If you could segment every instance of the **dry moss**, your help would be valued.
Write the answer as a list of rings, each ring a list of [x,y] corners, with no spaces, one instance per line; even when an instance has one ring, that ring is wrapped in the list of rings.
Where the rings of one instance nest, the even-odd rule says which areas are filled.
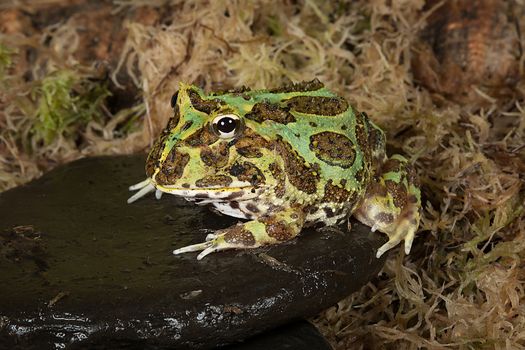
[[[140,1],[115,1],[115,12],[122,13],[143,5],[167,14],[163,21],[149,25],[126,21],[127,37],[118,66],[112,68],[112,80],[121,84],[119,74],[126,73],[143,92],[143,102],[130,109],[105,114],[104,119],[90,121],[30,154],[23,149],[32,121],[28,112],[38,106],[28,96],[33,87],[55,72],[65,69],[76,71],[85,79],[97,75],[92,66],[78,65],[74,58],[77,28],[68,22],[58,27],[48,27],[42,34],[1,36],[13,53],[0,50],[0,66],[8,77],[3,79],[11,88],[0,95],[0,188],[7,188],[28,180],[44,169],[84,154],[130,153],[146,149],[171,116],[169,99],[181,81],[195,83],[207,89],[238,86],[273,87],[290,80],[297,81],[318,78],[347,98],[359,109],[365,111],[386,131],[390,148],[401,150],[415,163],[422,186],[424,206],[421,228],[411,254],[405,257],[401,249],[394,250],[380,275],[359,291],[316,317],[314,321],[336,348],[421,348],[525,348],[524,240],[525,230],[524,208],[525,136],[524,84],[520,81],[513,96],[503,101],[487,96],[488,107],[455,104],[429,93],[414,83],[410,64],[414,46],[433,8],[423,10],[423,1],[388,1],[322,2],[307,0],[296,2],[249,1],[239,2],[197,0],[152,3]],[[39,52],[30,70],[20,54],[29,48]],[[32,72],[32,81],[22,79],[27,70]]]

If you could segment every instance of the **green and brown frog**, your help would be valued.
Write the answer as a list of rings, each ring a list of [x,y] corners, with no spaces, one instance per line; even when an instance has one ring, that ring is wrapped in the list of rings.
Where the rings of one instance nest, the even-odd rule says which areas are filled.
[[[127,201],[131,202],[156,189],[158,197],[164,192],[180,196],[200,204],[210,204],[220,213],[248,220],[206,236],[205,242],[176,249],[173,254],[201,251],[197,258],[201,259],[210,253],[231,248],[244,249],[289,241],[298,235],[303,227],[314,224],[336,225],[352,215],[365,224],[388,235],[389,239],[377,252],[377,258],[404,239],[405,251],[409,253],[420,218],[420,193],[414,171],[405,158],[399,155],[387,157],[385,151],[385,137],[383,131],[371,122],[365,113],[359,113],[349,105],[347,101],[330,91],[318,80],[288,85],[272,90],[240,90],[207,94],[195,86],[180,84],[180,89],[172,98],[173,116],[150,152],[146,164],[147,180],[129,188],[138,192]]]

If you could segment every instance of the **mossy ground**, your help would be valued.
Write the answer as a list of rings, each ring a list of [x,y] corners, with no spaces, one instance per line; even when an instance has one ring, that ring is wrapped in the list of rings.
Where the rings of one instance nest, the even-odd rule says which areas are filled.
[[[100,73],[100,62],[81,58],[86,31],[72,15],[28,30],[27,14],[40,15],[57,3],[44,1],[33,6],[17,2],[1,4],[0,71],[0,191],[28,181],[57,164],[88,155],[128,153],[145,151],[170,117],[170,98],[180,81],[195,83],[209,90],[245,85],[256,88],[275,87],[286,82],[317,78],[343,96],[385,130],[390,148],[401,151],[415,164],[422,187],[423,201],[422,224],[409,257],[398,248],[391,252],[383,272],[366,286],[313,319],[335,348],[465,348],[525,348],[525,292],[524,288],[525,226],[524,206],[525,136],[524,84],[521,80],[510,97],[495,99],[485,96],[483,107],[473,104],[459,104],[443,99],[415,83],[411,66],[413,50],[430,12],[420,0],[331,2],[313,1],[134,1],[116,0],[107,3],[115,17],[140,8],[143,20],[123,20],[121,50],[112,53],[105,74]],[[124,85],[125,75],[139,96],[118,110],[112,106],[107,94]],[[80,7],[83,1],[70,1]]]

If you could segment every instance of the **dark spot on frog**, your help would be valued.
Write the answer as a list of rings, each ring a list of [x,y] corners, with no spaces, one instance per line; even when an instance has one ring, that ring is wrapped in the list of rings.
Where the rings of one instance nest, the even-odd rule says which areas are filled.
[[[228,147],[231,147],[235,145],[238,141],[238,139],[233,139],[228,142]]]
[[[174,108],[174,114],[170,119],[164,132],[171,133],[171,129],[172,130],[178,125],[180,118],[180,114],[179,107],[176,105]]]
[[[276,221],[272,218],[265,218],[258,220],[265,224],[267,235],[279,241],[285,241],[289,240],[294,237],[294,233],[290,225],[282,221]]]
[[[172,95],[171,100],[171,107],[174,108],[175,108],[178,97],[179,92],[178,90]]]
[[[347,101],[339,97],[310,96],[296,96],[286,100],[286,106],[290,108],[290,110],[302,113],[329,116],[333,116],[338,115],[346,111],[350,107]]]
[[[226,187],[231,184],[232,180],[231,177],[224,175],[210,175],[196,181],[196,186],[198,187],[202,187],[219,186]]]
[[[261,171],[253,163],[247,162],[242,163],[236,162],[230,168],[230,172],[229,172],[232,176],[236,176],[238,180],[243,181],[247,181],[251,183],[251,184],[255,186],[265,182],[265,177]]]
[[[372,160],[372,149],[371,145],[369,141],[369,132],[371,131],[369,127],[370,125],[366,117],[366,114],[362,113],[356,113],[356,120],[355,133],[357,142],[359,146],[364,154],[364,158],[368,160]]]
[[[413,184],[418,187],[419,187],[419,180],[416,173],[415,169],[409,164],[405,164],[405,168],[407,180],[409,184]]]
[[[330,179],[326,184],[324,190],[324,195],[322,199],[323,202],[330,202],[341,203],[348,202],[353,192],[347,190],[344,186],[346,182],[341,181],[341,186],[338,186],[333,183],[333,180]]]
[[[309,122],[309,125],[314,128],[317,128],[318,127],[317,123],[313,122]]]
[[[418,202],[418,200],[416,196],[414,195],[410,195],[408,198],[408,199],[410,203],[414,203],[414,204]]]
[[[238,153],[242,156],[248,158],[261,158],[263,155],[261,151],[259,149],[251,147],[244,147],[240,148],[237,148]]]
[[[249,158],[259,158],[263,156],[261,149],[264,148],[270,148],[269,143],[264,138],[260,136],[250,129],[246,128],[243,133],[242,137],[238,138],[235,143],[237,152],[244,157]]]
[[[291,123],[296,121],[294,116],[288,111],[288,108],[283,108],[278,105],[267,102],[261,102],[254,105],[251,111],[245,115],[245,118],[252,120],[258,123],[262,123],[263,121],[270,120],[282,124],[286,124]]]
[[[330,218],[334,216],[335,214],[333,210],[331,209],[333,208],[327,207],[323,207],[323,211],[324,211],[327,218]]]
[[[219,109],[222,101],[218,100],[206,100],[201,97],[196,90],[192,89],[188,91],[188,95],[193,108],[204,113],[209,114],[214,111]]]
[[[345,125],[342,125],[341,128],[341,130],[345,131],[346,130],[349,128]]]
[[[239,207],[239,202],[235,201],[230,201],[232,202],[229,202],[230,207],[234,209],[238,209]]]
[[[230,170],[230,174],[233,176],[237,176],[241,174],[244,170],[244,168],[241,164],[237,163],[235,163],[231,166]]]
[[[271,90],[268,92],[275,93],[301,92],[316,91],[323,88],[325,85],[316,78],[315,79],[298,83],[294,83],[286,84],[280,87]]]
[[[252,90],[248,87],[243,85],[243,86],[232,88],[226,90],[222,90],[216,91],[211,93],[211,95],[215,96],[228,95],[226,94],[233,95],[237,95],[235,96],[242,95],[246,95],[245,93],[250,91]]]
[[[311,205],[313,206],[306,207],[305,210],[307,212],[310,214],[312,214],[316,213],[319,209],[317,206]]]
[[[196,193],[194,196],[194,198],[200,199],[204,199],[209,198],[209,195],[206,193]]]
[[[317,190],[317,184],[319,180],[319,166],[315,167],[308,167],[303,157],[298,154],[297,153],[288,142],[284,141],[279,137],[276,143],[276,148],[282,159],[284,160],[285,172],[289,179],[291,184],[299,190],[309,194],[314,194]]]
[[[202,127],[189,136],[184,140],[183,144],[192,147],[196,147],[206,145],[210,145],[216,142],[219,138],[218,136],[211,132],[210,128],[207,124]]]
[[[385,186],[388,192],[392,196],[394,205],[398,208],[403,208],[406,206],[407,202],[407,194],[405,186],[401,184],[399,184],[391,180],[386,180],[385,182]]]
[[[191,121],[186,121],[184,125],[183,125],[180,130],[182,131],[180,132],[188,130],[193,124],[193,122]]]
[[[184,183],[180,186],[183,188],[189,188],[192,186],[188,183]]]
[[[389,158],[388,160],[384,162],[381,168],[381,173],[385,174],[390,172],[401,173],[402,171],[403,163],[397,159]]]
[[[245,229],[244,229],[242,225],[236,225],[226,230],[226,232],[224,235],[224,240],[228,243],[235,244],[239,244],[245,246],[250,246],[255,245],[256,242],[255,239],[251,233]]]
[[[380,212],[375,215],[374,220],[377,221],[387,224],[393,223],[394,217],[391,213]]]
[[[328,164],[344,168],[348,168],[352,166],[355,160],[356,154],[352,141],[346,136],[342,134],[327,131],[319,133],[310,136],[310,150],[313,151],[317,158]]]
[[[363,183],[363,179],[364,179],[366,174],[368,174],[368,167],[363,166],[366,164],[362,164],[364,165],[358,170],[356,172],[354,175],[355,180],[360,183]]]
[[[255,204],[254,204],[250,202],[246,205],[246,209],[253,213],[259,213],[260,211]]]
[[[277,197],[280,198],[284,195],[285,191],[285,177],[283,171],[280,166],[276,163],[274,162],[269,165],[269,169],[272,175],[277,182],[276,186],[274,187],[274,191]]]
[[[230,201],[237,198],[241,197],[243,194],[243,192],[241,191],[235,191],[237,192],[233,192],[229,194],[225,199]]]
[[[219,143],[213,147],[205,146],[201,149],[200,154],[201,159],[204,164],[211,167],[220,168],[226,166],[228,162],[229,158],[229,150],[227,142],[224,141]]]
[[[177,152],[175,146],[170,152],[166,158],[162,163],[160,167],[160,171],[155,175],[155,179],[158,184],[165,185],[174,184],[177,180],[181,178],[185,167],[189,161],[189,155],[185,153],[181,153]]]
[[[159,160],[161,155],[164,148],[165,142],[169,135],[170,134],[163,134],[156,140],[154,145],[149,153],[146,163],[145,169],[146,171],[146,175],[150,178],[154,173],[156,168],[160,167]]]

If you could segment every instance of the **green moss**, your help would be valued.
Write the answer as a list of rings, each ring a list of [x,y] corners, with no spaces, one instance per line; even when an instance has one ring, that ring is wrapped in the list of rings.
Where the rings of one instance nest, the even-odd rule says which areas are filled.
[[[282,24],[277,16],[268,16],[267,21],[267,29],[270,35],[278,37],[283,35],[284,29]]]
[[[68,70],[58,70],[45,77],[32,91],[32,97],[36,101],[35,120],[32,130],[38,141],[42,141],[47,145],[51,143],[59,136],[72,136],[91,120],[99,120],[103,117],[102,106],[105,99],[110,93],[105,85],[87,79],[83,79],[75,72]]]
[[[4,87],[4,80],[6,76],[7,71],[12,64],[13,63],[12,58],[13,53],[14,55],[14,51],[10,48],[1,43],[0,44],[0,87]]]

